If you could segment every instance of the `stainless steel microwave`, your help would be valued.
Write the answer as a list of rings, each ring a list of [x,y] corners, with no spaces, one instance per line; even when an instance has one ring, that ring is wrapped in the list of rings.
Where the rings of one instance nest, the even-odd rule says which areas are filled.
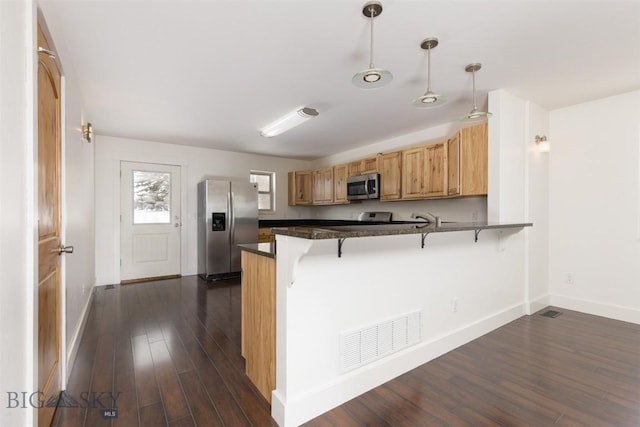
[[[371,174],[367,175],[347,177],[347,199],[350,200],[375,199],[379,199],[379,174]]]

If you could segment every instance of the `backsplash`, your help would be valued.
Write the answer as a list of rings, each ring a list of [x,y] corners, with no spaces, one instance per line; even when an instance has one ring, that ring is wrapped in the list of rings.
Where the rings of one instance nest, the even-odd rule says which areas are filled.
[[[393,220],[410,220],[412,215],[428,212],[440,217],[444,221],[466,222],[481,221],[487,221],[487,197],[481,196],[473,197],[450,199],[405,201],[393,202],[381,202],[377,200],[366,200],[359,203],[352,203],[348,205],[315,206],[310,209],[311,218],[318,219],[357,219],[358,214],[364,211],[388,211],[393,213]]]

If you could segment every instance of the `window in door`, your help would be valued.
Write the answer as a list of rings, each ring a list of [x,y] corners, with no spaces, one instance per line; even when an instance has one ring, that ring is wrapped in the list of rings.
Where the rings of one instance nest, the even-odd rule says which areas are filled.
[[[275,212],[275,172],[259,171],[250,171],[250,182],[258,184],[258,206],[259,212]]]
[[[170,202],[171,184],[171,173],[163,172],[133,170],[133,206],[134,224],[167,224],[171,222]]]

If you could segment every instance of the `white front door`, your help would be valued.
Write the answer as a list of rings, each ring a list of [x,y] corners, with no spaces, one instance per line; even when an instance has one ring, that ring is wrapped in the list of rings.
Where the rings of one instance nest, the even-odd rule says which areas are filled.
[[[127,281],[180,275],[181,257],[180,166],[129,162],[122,161],[121,166],[121,281]]]

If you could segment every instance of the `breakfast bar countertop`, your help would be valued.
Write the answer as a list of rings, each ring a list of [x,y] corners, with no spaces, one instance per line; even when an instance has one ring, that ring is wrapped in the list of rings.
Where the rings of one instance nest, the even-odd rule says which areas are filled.
[[[433,223],[426,223],[420,224],[413,223],[407,224],[390,224],[333,226],[317,227],[307,227],[303,226],[297,227],[275,228],[271,229],[274,234],[315,240],[320,239],[341,239],[359,237],[381,236],[411,234],[424,234],[444,232],[471,231],[478,233],[482,230],[493,229],[531,227],[533,223],[479,223],[445,222],[438,226]]]

